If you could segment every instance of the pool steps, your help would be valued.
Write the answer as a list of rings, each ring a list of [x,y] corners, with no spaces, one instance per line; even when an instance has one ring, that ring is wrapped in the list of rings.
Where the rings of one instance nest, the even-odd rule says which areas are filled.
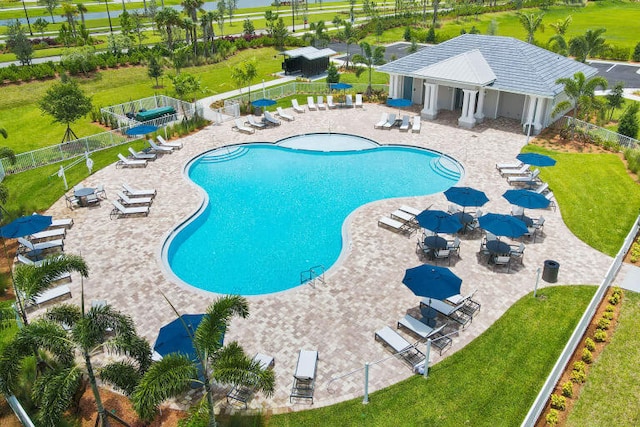
[[[245,147],[237,147],[232,150],[226,148],[217,150],[214,152],[204,156],[200,160],[201,163],[218,163],[227,161],[235,159],[240,157],[246,154],[249,150]]]
[[[431,166],[434,171],[443,176],[449,178],[458,180],[462,175],[457,164],[452,160],[445,156],[441,156],[435,158],[431,160]]]

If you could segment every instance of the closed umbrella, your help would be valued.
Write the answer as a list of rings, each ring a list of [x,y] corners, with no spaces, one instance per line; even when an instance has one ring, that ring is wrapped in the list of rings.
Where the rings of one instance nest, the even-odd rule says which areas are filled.
[[[461,229],[463,225],[457,217],[440,210],[426,210],[415,216],[420,226],[436,233],[455,233]]]
[[[522,236],[528,232],[526,224],[519,218],[509,215],[489,213],[478,218],[479,224],[481,228],[492,233],[497,236],[503,236],[513,238],[517,238]]]
[[[521,153],[516,156],[517,159],[523,163],[538,167],[542,167],[553,166],[556,164],[556,160],[546,155],[535,153]]]

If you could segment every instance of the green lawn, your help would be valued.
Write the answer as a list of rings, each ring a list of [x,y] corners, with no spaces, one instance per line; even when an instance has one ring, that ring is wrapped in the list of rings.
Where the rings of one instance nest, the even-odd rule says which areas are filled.
[[[361,398],[322,408],[273,416],[268,421],[268,426],[389,426],[393,425],[412,426],[514,426],[520,424],[595,290],[593,286],[566,286],[543,289],[541,298],[534,299],[530,293],[515,304],[485,332],[464,348],[432,367],[428,380],[416,376],[370,395],[370,403],[364,406]]]
[[[640,186],[630,178],[623,163],[616,154],[561,153],[528,144],[523,150],[547,154],[558,161],[554,167],[542,168],[541,178],[549,184],[561,209],[564,222],[576,236],[594,248],[612,256],[616,254],[638,214],[638,206],[640,206]]]
[[[621,310],[618,327],[612,337],[610,342],[590,370],[587,381],[567,421],[567,427],[588,427],[605,426],[630,427],[640,425],[640,407],[637,400],[640,393],[640,336],[637,331],[640,326],[640,294],[626,291]]]

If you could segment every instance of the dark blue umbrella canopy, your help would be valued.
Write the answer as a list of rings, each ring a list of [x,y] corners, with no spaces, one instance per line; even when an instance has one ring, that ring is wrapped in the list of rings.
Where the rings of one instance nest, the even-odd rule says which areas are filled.
[[[352,85],[347,83],[331,83],[330,86],[331,89],[338,90],[344,90],[352,88]]]
[[[507,190],[503,195],[504,198],[512,204],[518,206],[529,209],[547,208],[550,202],[544,195],[532,191],[521,189],[517,190]]]
[[[34,214],[21,217],[0,228],[0,237],[7,238],[15,238],[27,236],[44,230],[51,225],[53,217]]]
[[[400,98],[396,98],[394,99],[389,99],[388,98],[387,103],[389,106],[399,108],[408,107],[412,105],[412,101],[408,99]]]
[[[446,212],[439,210],[425,210],[416,216],[416,219],[421,227],[432,231],[436,233],[454,233],[460,230],[463,226],[458,217],[452,215]]]
[[[271,106],[276,104],[277,102],[274,100],[263,98],[255,100],[251,104],[255,107],[259,107],[259,108]]]
[[[533,166],[542,167],[553,166],[556,164],[556,160],[546,155],[535,153],[521,153],[515,157],[522,162]]]
[[[479,190],[474,189],[470,187],[452,187],[444,192],[444,194],[448,201],[452,202],[464,207],[473,206],[475,207],[482,206],[489,201],[489,200],[485,193]]]
[[[514,216],[508,215],[489,213],[478,218],[479,226],[483,229],[492,233],[497,236],[503,236],[513,238],[518,238],[528,232],[526,224],[520,219]]]
[[[151,125],[141,125],[130,128],[126,132],[126,134],[131,136],[138,135],[144,135],[155,132],[158,128],[157,126]]]
[[[191,360],[195,360],[197,357],[191,338],[188,334],[194,335],[196,330],[203,318],[205,314],[183,314],[180,318],[176,319],[162,327],[154,345],[154,350],[162,356],[172,353],[180,353],[188,356]],[[185,323],[188,330],[185,329]]]
[[[442,300],[460,293],[461,279],[447,268],[425,264],[412,268],[406,270],[405,275],[402,282],[417,296]]]

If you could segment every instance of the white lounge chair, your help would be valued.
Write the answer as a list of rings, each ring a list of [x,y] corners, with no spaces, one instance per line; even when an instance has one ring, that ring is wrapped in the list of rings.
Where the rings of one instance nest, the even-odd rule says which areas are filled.
[[[73,226],[74,222],[72,218],[62,218],[60,219],[53,219],[51,225],[47,228],[51,229],[56,228],[65,228],[69,229]]]
[[[500,171],[504,169],[520,169],[524,164],[523,162],[519,161],[516,163],[496,163],[496,168]]]
[[[549,189],[549,184],[545,182],[546,183],[543,183],[536,188],[531,191],[534,191],[535,193],[542,194],[548,191]]]
[[[395,126],[396,119],[396,115],[395,113],[391,113],[388,117],[387,122],[383,125],[383,129],[385,129],[389,130],[394,126]]]
[[[294,382],[290,396],[290,402],[295,398],[311,399],[311,403],[313,404],[314,387],[315,383],[318,357],[318,352],[314,350],[300,350],[295,372],[294,375]]]
[[[500,169],[500,173],[503,177],[506,176],[513,176],[524,175],[530,173],[530,165],[526,164],[521,164],[523,165],[518,168],[510,169]]]
[[[420,303],[421,309],[434,310],[446,317],[460,324],[464,327],[472,321],[472,317],[465,313],[462,309],[464,306],[464,302],[461,303],[455,306],[450,305],[443,301],[435,299],[423,298]]]
[[[245,126],[245,122],[241,119],[237,118],[233,120],[235,124],[234,129],[236,129],[241,132],[249,134],[253,134],[255,131],[253,128]]]
[[[266,126],[264,123],[256,121],[254,116],[252,115],[248,115],[250,116],[247,116],[249,124],[253,127],[255,128],[262,129],[266,127]]]
[[[354,106],[351,94],[346,94],[345,97],[345,106],[349,108],[353,108]]]
[[[271,113],[265,110],[264,113],[264,115],[265,121],[267,125],[278,126],[281,124],[280,120],[277,119],[271,115]]]
[[[300,106],[297,100],[298,99],[291,99],[292,107],[297,113],[305,113],[305,112],[304,108]]]
[[[387,123],[388,115],[387,113],[382,113],[381,116],[380,120],[375,124],[374,123],[374,128],[379,129],[381,128]]]
[[[463,312],[473,317],[481,308],[481,304],[472,299],[476,292],[475,290],[465,297],[460,294],[454,295],[446,299],[446,303],[447,302],[456,306],[464,302],[464,306],[462,308]]]
[[[557,206],[555,201],[554,199],[554,195],[552,191],[549,191],[546,195],[545,193],[545,198],[550,201],[548,208],[553,208],[554,212],[555,211]]]
[[[421,128],[421,120],[420,116],[415,116],[413,117],[412,126],[412,133],[419,133]]]
[[[358,107],[363,108],[363,95],[359,93],[355,95],[355,105],[356,109]]]
[[[23,237],[18,237],[18,242],[21,246],[29,251],[45,251],[55,249],[64,250],[64,241],[61,239],[46,241],[47,242],[34,243],[28,240]]]
[[[276,109],[278,116],[284,120],[288,121],[292,121],[296,119],[291,115],[287,114],[281,107],[277,107]]]
[[[63,284],[46,290],[37,295],[32,298],[29,302],[38,307],[44,304],[68,295],[69,298],[71,298],[71,291],[69,287],[65,284]]]
[[[417,348],[400,335],[394,330],[388,326],[385,327],[375,332],[374,337],[376,341],[380,340],[392,349],[396,355],[400,356],[403,359],[415,370],[417,366],[425,362],[425,355]]]
[[[307,105],[310,111],[317,110],[317,108],[314,101],[313,96],[308,96],[307,99]]]
[[[333,102],[333,97],[332,95],[328,95],[327,98],[327,107],[330,109],[334,109],[338,106]]]
[[[121,167],[146,167],[147,165],[147,161],[145,160],[135,160],[125,158],[122,154],[118,153],[118,156],[119,160],[116,164],[116,168]]]
[[[136,205],[151,205],[154,200],[150,197],[130,197],[122,192],[118,190],[117,194],[122,205],[126,207]]]
[[[402,131],[407,132],[409,129],[409,116],[407,115],[403,115],[402,122],[400,126],[400,131]]]
[[[110,212],[110,219],[136,215],[141,215],[148,216],[149,212],[149,206],[131,207],[125,207],[120,203],[118,201],[112,200],[112,204],[114,205],[114,209]]]
[[[30,235],[29,238],[31,242],[37,242],[47,240],[58,239],[66,237],[66,228],[55,228],[53,229],[49,229]]]
[[[409,330],[417,335],[423,339],[426,339],[434,334],[439,332],[443,329],[445,325],[441,325],[441,326],[435,329],[429,326],[418,319],[408,314],[406,314],[403,318],[399,319],[397,326],[399,329],[401,326]]]
[[[528,184],[535,183],[536,179],[537,179],[539,174],[540,174],[540,170],[536,168],[533,172],[526,175],[514,176],[508,176],[506,181],[510,184],[520,183],[521,184]]]
[[[162,136],[158,135],[156,137],[158,141],[161,146],[169,147],[176,150],[183,148],[183,143],[178,141],[174,142],[167,142]]]
[[[409,225],[387,217],[381,217],[378,221],[378,226],[389,229],[389,230],[394,231],[401,234],[405,234],[409,236],[413,233],[414,229]]]
[[[415,216],[400,209],[397,209],[390,214],[391,218],[399,221],[404,223],[409,226],[419,228],[419,225],[415,219]]]
[[[125,194],[129,195],[131,197],[149,197],[154,198],[157,193],[155,189],[136,189],[132,187],[127,183],[123,183],[122,186],[124,190]]]
[[[40,267],[46,260],[40,260],[34,261],[22,254],[17,254],[17,261],[22,264],[35,266]],[[57,282],[65,280],[66,281],[72,281],[71,274],[70,272],[63,272],[56,277],[52,282]]]
[[[153,140],[149,139],[148,142],[153,152],[159,154],[172,154],[173,150],[171,147],[159,146],[161,145],[156,144]]]
[[[326,104],[324,103],[323,96],[318,96],[317,99],[317,108],[320,110],[325,110],[326,108]]]
[[[416,216],[422,212],[423,211],[406,205],[402,205],[399,209],[412,215],[415,217]]]
[[[254,388],[236,385],[226,395],[227,399],[227,403],[230,403],[230,399],[238,401],[244,404],[246,410],[247,406],[247,402],[254,392]],[[255,362],[259,363],[261,369],[264,370],[271,369],[274,365],[274,357],[266,355],[261,353],[257,353],[252,360]]]
[[[135,160],[147,160],[152,161],[154,160],[158,157],[155,153],[151,153],[137,152],[131,147],[127,148]]]

